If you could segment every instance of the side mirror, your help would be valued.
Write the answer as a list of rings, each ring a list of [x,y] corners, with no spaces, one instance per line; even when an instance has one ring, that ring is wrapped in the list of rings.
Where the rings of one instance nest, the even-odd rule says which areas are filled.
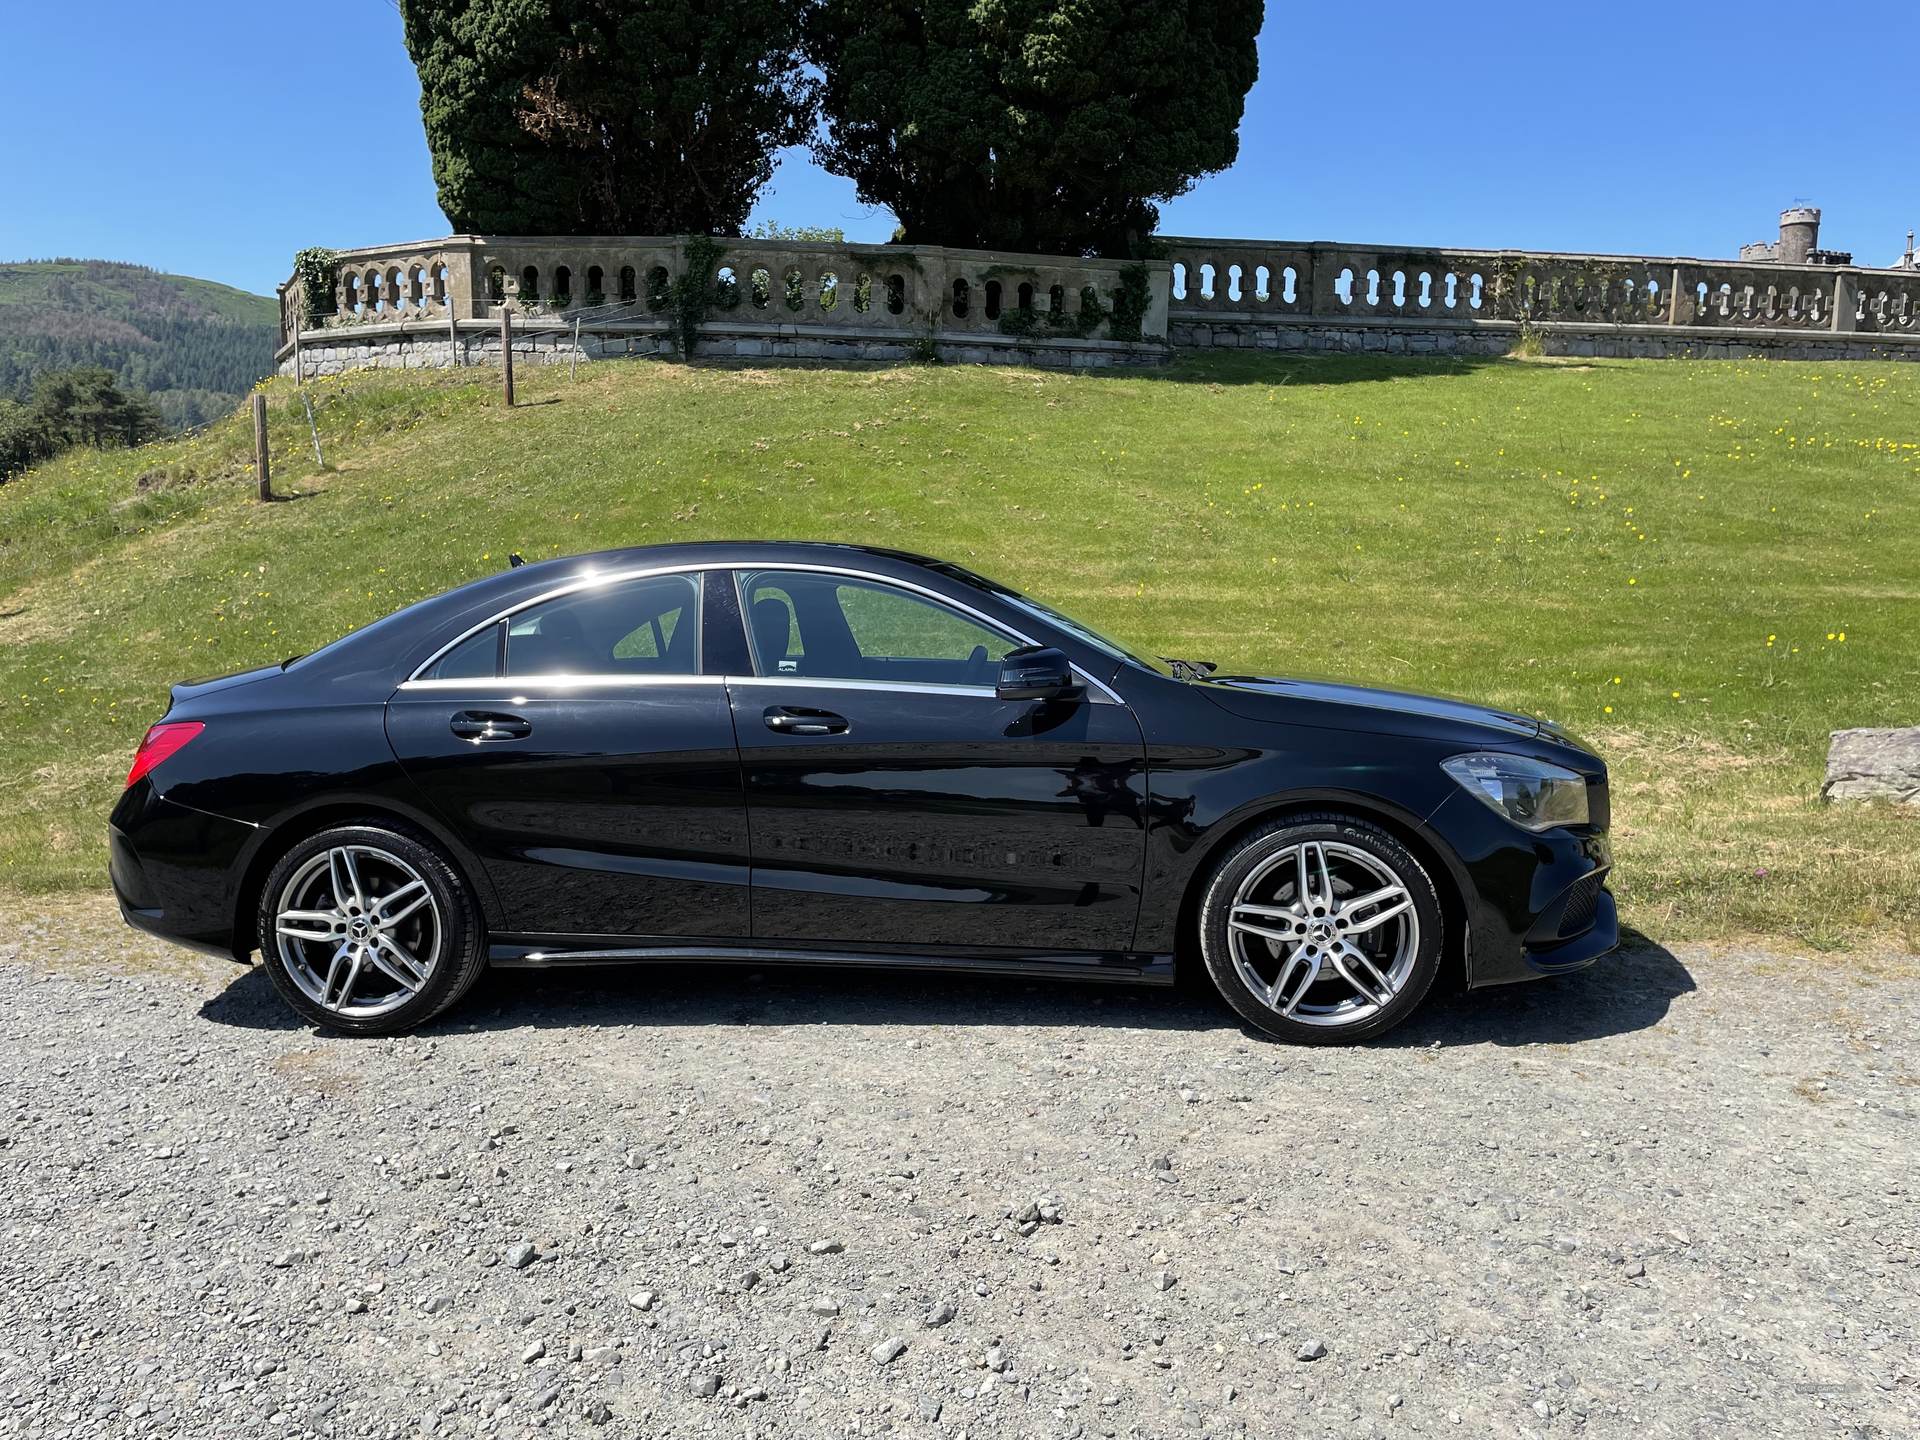
[[[1035,700],[1078,700],[1084,689],[1077,680],[1067,657],[1055,647],[1032,646],[1011,651],[1002,659],[996,686],[998,699],[1012,701]]]

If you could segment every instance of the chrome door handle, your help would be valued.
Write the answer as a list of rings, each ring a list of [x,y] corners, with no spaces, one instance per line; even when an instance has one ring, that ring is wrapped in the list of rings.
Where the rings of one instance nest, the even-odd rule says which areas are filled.
[[[526,738],[531,732],[531,723],[522,717],[492,712],[464,711],[453,714],[448,726],[455,736],[475,742]]]
[[[849,722],[843,717],[828,711],[799,707],[768,707],[764,714],[764,722],[769,729],[779,733],[805,736],[843,734],[850,730]]]

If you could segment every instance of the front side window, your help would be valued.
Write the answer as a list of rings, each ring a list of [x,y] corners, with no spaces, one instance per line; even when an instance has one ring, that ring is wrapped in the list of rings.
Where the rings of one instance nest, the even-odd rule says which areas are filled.
[[[511,677],[577,675],[629,677],[698,675],[700,669],[697,577],[675,574],[606,582],[545,601],[512,615],[507,622],[504,674]]]
[[[1001,658],[1021,643],[932,599],[891,586],[832,574],[768,571],[743,574],[742,597],[758,675],[929,684],[993,686]]]

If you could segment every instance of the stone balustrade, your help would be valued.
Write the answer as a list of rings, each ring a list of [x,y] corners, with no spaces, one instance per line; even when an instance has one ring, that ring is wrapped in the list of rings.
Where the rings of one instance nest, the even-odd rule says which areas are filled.
[[[717,239],[721,252],[696,348],[702,354],[902,358],[926,343],[955,358],[1014,358],[1041,364],[1153,363],[1165,359],[1169,269],[1163,261],[1146,265],[1147,303],[1137,336],[1116,334],[1113,315],[1125,287],[1127,262],[1027,256],[934,247]],[[662,353],[672,346],[674,285],[690,266],[687,237],[453,237],[431,242],[342,252],[336,257],[334,293],[311,307],[298,275],[281,288],[283,350],[291,353],[297,319],[302,347],[321,357],[342,347],[397,349],[409,341],[481,348],[501,309],[511,308],[538,356],[540,335],[579,328],[583,353]]]
[[[1920,272],[1595,254],[1408,248],[1168,237],[1161,244],[1171,263],[1170,339],[1175,346],[1243,345],[1291,349],[1371,349],[1500,353],[1525,329],[1543,335],[1546,349],[1591,354],[1721,353],[1736,342],[1748,353],[1817,356],[1887,354],[1920,358],[1920,350],[1899,342],[1920,339]]]
[[[1920,272],[1661,257],[1400,247],[1168,237],[1145,269],[1148,297],[1138,336],[1114,334],[1113,312],[1126,284],[1126,262],[912,246],[723,239],[708,305],[696,335],[696,352],[716,356],[899,360],[930,349],[945,358],[1068,366],[1159,363],[1180,347],[1504,354],[1529,335],[1547,352],[1589,355],[1759,354],[1798,358],[1920,357]],[[284,369],[302,349],[317,369],[459,364],[497,352],[498,314],[511,309],[521,343],[534,360],[675,352],[673,293],[690,262],[688,237],[464,237],[340,252],[332,292],[313,306],[298,275],[281,288]]]

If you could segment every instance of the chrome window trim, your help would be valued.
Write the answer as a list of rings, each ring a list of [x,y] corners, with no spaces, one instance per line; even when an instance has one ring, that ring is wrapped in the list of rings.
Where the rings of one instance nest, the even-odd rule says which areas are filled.
[[[515,694],[538,689],[574,690],[588,688],[647,688],[684,685],[709,686],[725,684],[725,677],[696,675],[554,674],[544,675],[415,679],[400,683],[399,691],[481,690]]]
[[[995,687],[931,682],[877,681],[848,678],[781,676],[756,676],[724,676],[728,686],[774,686],[797,689],[852,690],[909,694],[950,695],[973,697],[998,698]]]
[[[590,587],[655,576],[755,569],[836,575],[910,591],[961,613],[1027,647],[1038,643],[1019,630],[926,586],[892,576],[821,563],[796,562],[756,565],[733,561],[711,561],[639,567],[580,577],[521,601],[473,625],[427,657],[398,688],[449,688],[452,683],[468,685],[484,682],[484,678],[452,682],[421,679],[446,653],[489,625],[498,624],[531,607]],[[493,677],[503,684],[516,679],[521,689],[532,683],[629,684],[710,682],[723,683],[730,678],[789,683],[799,678],[767,677],[677,676],[655,677],[613,676],[523,677]],[[1075,664],[1073,670],[1091,689],[1094,703],[1125,704],[1109,686]],[[887,688],[892,682],[840,681],[845,687],[874,689]],[[953,693],[982,687],[932,686],[935,693]],[[698,604],[704,609],[704,585],[700,586]],[[704,645],[704,615],[701,640]]]

